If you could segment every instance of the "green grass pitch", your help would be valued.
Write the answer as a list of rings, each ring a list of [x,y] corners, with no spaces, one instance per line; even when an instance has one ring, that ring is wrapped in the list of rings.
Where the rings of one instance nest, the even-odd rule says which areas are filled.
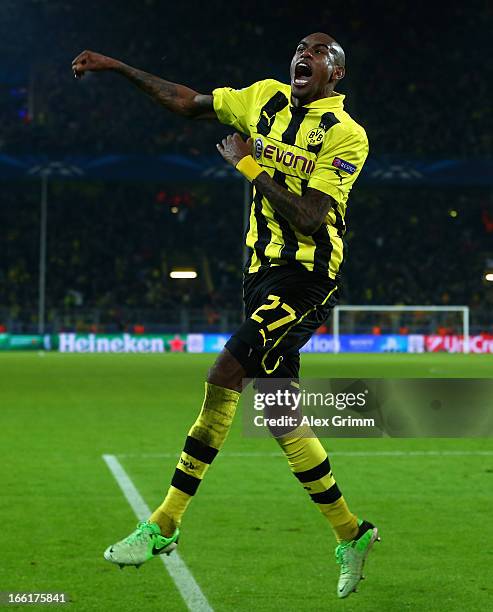
[[[354,511],[379,524],[383,541],[371,553],[360,592],[341,602],[335,595],[338,570],[333,558],[334,542],[328,525],[291,474],[286,463],[273,440],[243,438],[239,415],[224,449],[215,462],[185,517],[179,551],[215,611],[431,611],[488,610],[492,601],[493,534],[491,513],[493,494],[493,443],[486,439],[420,439],[324,440],[339,484]],[[72,597],[67,609],[128,612],[187,609],[162,563],[157,561],[121,571],[102,560],[103,549],[133,530],[137,520],[101,456],[115,453],[150,507],[161,501],[186,434],[200,407],[205,374],[213,355],[83,355],[0,353],[1,527],[0,591],[64,591]],[[302,359],[304,377],[420,377],[493,377],[492,356],[430,355],[329,356],[307,355]],[[418,454],[429,450],[453,452],[445,455]],[[381,451],[413,451],[394,456]]]

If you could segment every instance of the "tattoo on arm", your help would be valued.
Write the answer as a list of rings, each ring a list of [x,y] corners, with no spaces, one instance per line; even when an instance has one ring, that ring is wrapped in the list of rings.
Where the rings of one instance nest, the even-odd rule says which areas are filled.
[[[311,235],[319,229],[331,207],[335,202],[332,197],[315,189],[308,188],[304,196],[299,196],[289,191],[285,188],[277,184],[266,172],[262,172],[254,181],[255,186],[269,201],[277,212],[278,212],[287,220],[301,233],[305,235]]]
[[[124,76],[141,90],[167,109],[182,116],[196,119],[213,118],[217,118],[213,108],[213,100],[212,95],[203,95],[198,93],[192,89],[182,85],[173,83],[151,74],[122,63],[118,67],[115,71]]]

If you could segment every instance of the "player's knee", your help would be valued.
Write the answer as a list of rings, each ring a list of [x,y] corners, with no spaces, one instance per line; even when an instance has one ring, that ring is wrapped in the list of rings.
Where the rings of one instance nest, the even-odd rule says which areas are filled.
[[[281,377],[277,378],[274,376],[265,376],[260,378],[256,378],[253,383],[256,394],[260,394],[263,399],[270,395],[271,400],[267,403],[264,399],[264,404],[261,415],[265,420],[266,425],[271,435],[275,438],[283,438],[297,429],[301,423],[302,415],[300,403],[297,399],[299,395],[299,385],[297,381],[288,376],[282,377],[287,374],[286,370],[281,369]]]
[[[207,375],[207,382],[222,387],[241,392],[242,388],[242,382],[246,375],[246,371],[237,359],[231,354],[229,350],[225,348],[219,355]]]

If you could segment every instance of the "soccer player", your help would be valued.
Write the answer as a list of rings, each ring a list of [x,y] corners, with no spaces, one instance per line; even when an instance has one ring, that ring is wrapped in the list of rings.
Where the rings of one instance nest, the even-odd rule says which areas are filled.
[[[345,55],[340,45],[328,34],[314,33],[300,40],[291,62],[289,85],[268,78],[238,91],[224,86],[205,96],[183,85],[172,83],[100,54],[84,50],[71,64],[75,77],[80,78],[88,71],[113,71],[125,77],[167,109],[189,119],[216,119],[247,136],[246,143],[237,132],[216,145],[220,154],[253,184],[254,195],[246,238],[249,257],[244,271],[245,321],[227,343],[207,375],[203,406],[188,435],[164,501],[132,534],[106,549],[104,558],[121,566],[139,565],[160,553],[169,554],[177,545],[182,517],[229,432],[245,377],[260,380],[272,378],[298,380],[300,363],[299,350],[328,316],[336,302],[343,251],[344,221],[349,192],[368,155],[368,141],[364,130],[343,109],[344,96],[334,90],[345,74]],[[299,428],[276,438],[294,474],[333,528],[337,540],[336,559],[341,567],[337,593],[342,599],[357,589],[368,552],[379,535],[373,524],[357,518],[350,510],[334,478],[326,451],[309,428]]]

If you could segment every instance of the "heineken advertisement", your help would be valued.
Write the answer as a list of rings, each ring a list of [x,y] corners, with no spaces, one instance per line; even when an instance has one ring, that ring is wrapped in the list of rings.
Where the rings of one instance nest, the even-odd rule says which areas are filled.
[[[0,351],[52,350],[67,353],[154,353],[185,352],[187,348],[187,335],[179,334],[151,334],[137,335],[125,333],[117,334],[104,334],[60,333],[62,334],[28,335],[0,334]]]
[[[150,334],[136,335],[127,333],[110,335],[102,334],[88,334],[62,333],[55,337],[57,345],[52,348],[64,353],[151,353],[186,352],[186,335],[174,334]]]

